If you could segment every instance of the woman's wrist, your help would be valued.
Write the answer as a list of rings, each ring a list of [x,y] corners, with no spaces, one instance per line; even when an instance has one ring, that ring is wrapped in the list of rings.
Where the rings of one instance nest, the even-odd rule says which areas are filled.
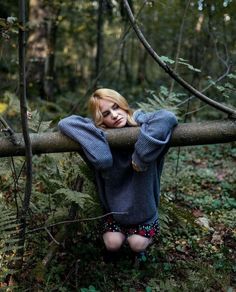
[[[133,168],[136,172],[140,172],[141,170],[141,169],[132,159],[132,166]]]

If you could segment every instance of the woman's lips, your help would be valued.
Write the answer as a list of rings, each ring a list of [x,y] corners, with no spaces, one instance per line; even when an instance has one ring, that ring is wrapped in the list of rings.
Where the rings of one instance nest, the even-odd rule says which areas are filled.
[[[117,120],[114,124],[115,126],[121,123],[123,118],[121,118]]]

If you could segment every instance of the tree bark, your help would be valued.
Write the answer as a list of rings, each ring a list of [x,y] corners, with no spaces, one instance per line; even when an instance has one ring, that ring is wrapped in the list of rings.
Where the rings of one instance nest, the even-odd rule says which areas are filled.
[[[35,95],[48,100],[53,100],[54,83],[55,75],[54,69],[55,59],[56,34],[57,32],[57,18],[60,12],[60,5],[54,4],[54,2],[50,2],[43,0],[30,0],[29,15],[30,31],[28,41],[28,46],[27,55],[28,59],[27,70],[27,83],[30,91]]]
[[[47,56],[48,47],[47,42],[47,31],[45,19],[48,18],[48,11],[45,7],[44,0],[30,0],[29,5],[29,19],[30,29],[28,41],[27,54],[28,61],[27,64],[27,69],[26,76],[28,88],[32,91],[33,88],[34,95],[39,96],[45,98],[44,90],[43,85],[45,60]]]
[[[103,34],[104,16],[104,0],[100,0],[98,1],[99,5],[98,13],[97,28],[97,46],[96,61],[95,59],[96,65],[95,72],[97,76],[101,70],[103,63],[103,49],[104,45],[103,40]]]
[[[48,98],[46,99],[52,101],[54,100],[54,96],[55,74],[55,69],[54,71],[55,63],[55,50],[56,44],[57,30],[58,26],[57,23],[57,19],[60,13],[60,7],[52,7],[54,6],[50,7],[49,6],[51,18],[47,20],[47,35],[48,37],[47,42],[48,46],[47,55],[45,60],[44,73],[44,90],[45,96]]]
[[[223,121],[216,121],[192,123],[181,124],[176,127],[173,133],[171,141],[171,147],[182,146],[200,145],[209,144],[224,143],[236,141],[236,120],[227,120]],[[75,142],[58,132],[51,133],[30,134],[33,154],[68,152],[81,152],[82,150],[79,144]],[[122,148],[127,148],[132,147],[137,139],[139,131],[139,127],[128,127],[130,128],[114,129],[107,130],[107,139],[111,147]],[[22,134],[15,134],[19,142],[18,146],[12,144],[7,138],[0,138],[0,157],[17,156],[25,155],[25,149]]]

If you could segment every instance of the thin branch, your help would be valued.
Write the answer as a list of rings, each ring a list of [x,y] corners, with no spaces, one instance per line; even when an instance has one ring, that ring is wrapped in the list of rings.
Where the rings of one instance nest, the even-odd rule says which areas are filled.
[[[211,99],[196,89],[188,83],[182,78],[174,71],[164,62],[162,60],[157,53],[156,53],[148,42],[139,28],[131,10],[127,0],[123,0],[129,19],[136,34],[139,39],[148,52],[154,60],[158,63],[160,67],[164,69],[167,74],[168,74],[183,87],[191,93],[203,101],[217,109],[232,116],[236,116],[236,111],[233,109],[219,103]]]
[[[215,80],[215,81],[207,86],[202,90],[201,91],[202,93],[209,89],[211,87],[215,84],[219,82],[225,78],[229,73],[231,69],[231,66],[228,66],[226,72]],[[176,105],[178,107],[194,98],[196,96],[191,95],[193,96],[191,96],[183,101]]]
[[[50,237],[53,241],[54,242],[58,245],[61,245],[60,242],[57,241],[50,232],[47,227],[44,227],[44,230],[48,233]]]
[[[103,215],[89,218],[81,219],[69,220],[58,222],[57,223],[46,226],[41,227],[33,229],[27,231],[26,234],[34,232],[41,230],[45,230],[48,231],[45,229],[49,228],[64,224],[67,224],[79,222],[93,221],[96,220],[101,219],[110,215],[116,214],[120,215],[123,214],[127,214],[127,212],[110,212]]]
[[[186,112],[183,116],[185,117],[189,115],[197,112],[201,110],[207,106],[205,105],[204,105],[200,107],[195,110],[188,112]]]
[[[22,226],[19,236],[20,236],[20,246],[22,247],[19,251],[20,255],[23,261],[24,248],[23,248],[25,240],[26,218],[29,206],[32,190],[32,148],[31,143],[28,126],[27,111],[26,86],[25,64],[26,46],[26,34],[25,30],[26,20],[26,5],[25,0],[19,0],[18,4],[19,8],[19,95],[20,99],[21,119],[22,128],[23,136],[25,144],[26,170],[26,174],[25,193],[21,212],[20,219]]]

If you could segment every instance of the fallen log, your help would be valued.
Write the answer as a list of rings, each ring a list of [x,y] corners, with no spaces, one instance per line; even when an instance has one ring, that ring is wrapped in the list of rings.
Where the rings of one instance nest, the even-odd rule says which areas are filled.
[[[236,141],[236,120],[224,120],[220,121],[213,121],[179,124],[174,130],[171,141],[171,147],[182,146],[202,145],[209,144],[226,143]],[[47,132],[43,133],[31,133],[30,136],[33,154],[68,152],[81,152],[81,146],[59,132]],[[130,128],[110,129],[106,131],[108,141],[111,147],[124,148],[132,147],[137,139],[140,128],[138,127],[128,127]],[[18,144],[16,145],[13,144],[8,137],[4,137],[0,138],[0,157],[17,156],[24,156],[25,150],[22,134],[14,134]]]

